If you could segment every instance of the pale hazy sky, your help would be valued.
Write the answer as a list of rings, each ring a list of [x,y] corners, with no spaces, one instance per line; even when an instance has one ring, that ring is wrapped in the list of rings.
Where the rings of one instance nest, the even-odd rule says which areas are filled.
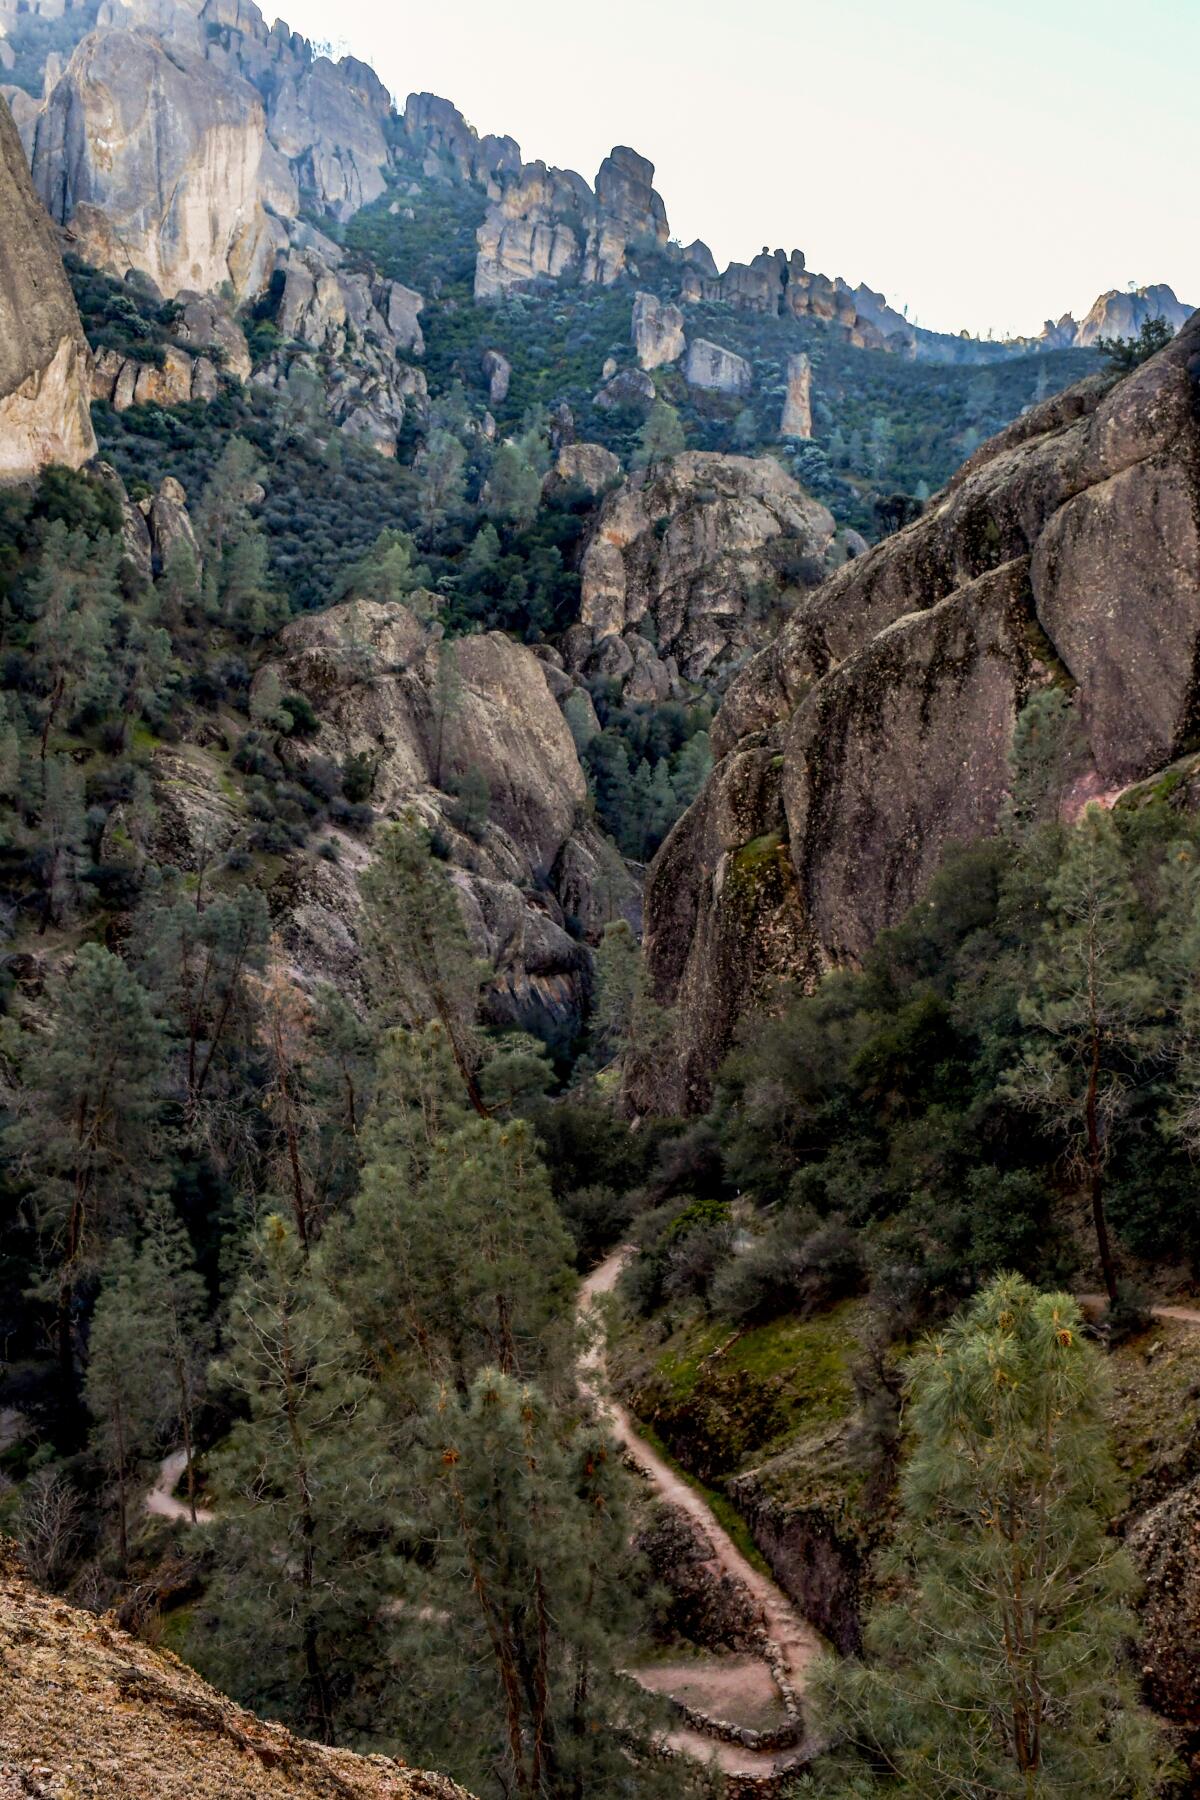
[[[1099,292],[1131,282],[1169,281],[1181,299],[1200,305],[1196,172],[1200,155],[1200,0],[617,0],[425,0],[399,8],[388,0],[281,0],[291,26],[364,57],[398,97],[424,88],[452,99],[478,129],[516,136],[526,157],[577,169],[590,180],[611,145],[628,142],[654,162],[674,235],[707,240],[720,263],[752,257],[764,244],[805,250],[811,268],[878,287],[919,322],[934,328],[1026,333],[1068,309],[1081,316]]]

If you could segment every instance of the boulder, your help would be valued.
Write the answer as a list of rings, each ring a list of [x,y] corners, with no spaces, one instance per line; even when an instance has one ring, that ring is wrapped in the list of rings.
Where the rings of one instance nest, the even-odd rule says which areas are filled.
[[[467,930],[495,972],[485,1003],[491,1021],[534,1029],[572,1028],[581,1021],[590,976],[590,951],[565,930],[566,915],[555,889],[556,869],[569,866],[578,874],[578,857],[565,857],[586,803],[587,787],[571,735],[547,679],[547,666],[529,650],[497,632],[464,638],[453,643],[461,693],[451,711],[439,714],[436,693],[440,632],[397,603],[355,600],[290,624],[282,634],[277,672],[285,690],[305,693],[321,720],[319,733],[296,753],[344,762],[351,755],[366,755],[375,772],[371,804],[386,819],[414,809],[446,842]],[[453,788],[468,771],[484,776],[490,797],[486,822],[470,837],[461,826]],[[336,932],[326,915],[339,907],[310,898],[302,924],[311,962],[313,943]],[[351,892],[341,906],[353,940],[358,902]],[[575,888],[571,892],[573,913],[585,904]]]
[[[604,500],[582,559],[580,618],[567,635],[568,664],[587,675],[603,673],[619,679],[633,698],[666,698],[679,681],[714,683],[771,629],[764,594],[780,596],[806,561],[818,576],[834,532],[831,514],[808,497],[774,460],[694,452],[657,463],[633,476]]]
[[[677,306],[660,300],[652,294],[640,292],[635,296],[632,318],[632,336],[641,368],[647,371],[676,362],[686,349],[683,314]]]
[[[808,439],[812,437],[812,366],[807,354],[800,353],[789,356],[787,367],[787,388],[780,426],[780,436]]]
[[[96,454],[89,410],[91,358],[51,224],[33,189],[22,145],[6,103],[0,98],[0,481],[25,478],[52,461],[77,467]]]
[[[507,397],[511,379],[511,366],[506,358],[496,349],[487,349],[481,359],[482,371],[489,385],[489,406],[493,408],[499,407]]]
[[[1200,322],[1198,315],[1168,348],[1120,383],[1095,378],[1024,415],[972,458],[915,523],[853,560],[798,604],[775,641],[732,679],[712,731],[717,764],[702,795],[669,836],[649,875],[646,952],[657,997],[678,1010],[678,1056],[664,1062],[641,1099],[665,1111],[703,1104],[740,1016],[772,1002],[783,982],[813,985],[830,966],[853,965],[922,892],[950,844],[994,831],[1005,799],[1008,755],[1016,718],[1032,690],[1055,679],[1071,685],[1087,740],[1094,791],[1107,794],[1163,768],[1189,745],[1194,728],[1193,672],[1200,657]],[[597,603],[616,613],[620,595],[597,592]]]
[[[192,53],[143,31],[97,30],[80,42],[37,123],[33,155],[33,181],[54,221],[70,227],[82,256],[123,277],[131,268],[149,276],[164,296],[215,289],[229,281],[239,295],[255,292],[262,284],[275,239],[256,192],[266,124],[259,95],[237,76],[222,72]]]
[[[684,376],[689,385],[700,389],[740,396],[750,393],[753,381],[751,367],[740,355],[704,339],[694,339],[689,346],[684,366]]]
[[[575,442],[562,445],[554,465],[543,482],[543,490],[548,496],[564,486],[585,490],[594,497],[601,496],[621,475],[621,460],[612,452],[598,444],[587,442]]]
[[[593,398],[593,404],[605,412],[626,407],[648,408],[655,399],[655,386],[649,375],[639,370],[627,369],[615,372]]]

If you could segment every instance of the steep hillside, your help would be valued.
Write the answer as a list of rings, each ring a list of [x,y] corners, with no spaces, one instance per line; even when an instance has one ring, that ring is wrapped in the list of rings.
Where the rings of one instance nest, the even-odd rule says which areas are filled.
[[[218,1693],[170,1653],[155,1650],[122,1630],[111,1616],[99,1618],[37,1591],[21,1572],[13,1544],[0,1540],[0,1662],[3,1702],[0,1712],[0,1793],[61,1800],[230,1800],[236,1793],[267,1800],[465,1800],[462,1789],[441,1777],[424,1774],[382,1757],[366,1757],[308,1742],[275,1724],[262,1722]]]
[[[949,845],[988,833],[999,822],[1015,721],[1031,692],[1051,682],[1077,692],[1091,761],[1079,793],[1107,796],[1165,766],[1192,746],[1196,729],[1194,671],[1200,644],[1200,414],[1200,318],[1169,347],[1117,386],[1094,380],[1031,413],[976,455],[921,519],[839,573],[797,608],[779,636],[730,686],[712,735],[720,760],[704,793],[676,828],[651,871],[647,897],[647,952],[658,996],[678,1009],[680,1061],[645,1097],[662,1107],[702,1100],[738,1018],[785,978],[811,983],[823,969],[852,962],[922,893]]]

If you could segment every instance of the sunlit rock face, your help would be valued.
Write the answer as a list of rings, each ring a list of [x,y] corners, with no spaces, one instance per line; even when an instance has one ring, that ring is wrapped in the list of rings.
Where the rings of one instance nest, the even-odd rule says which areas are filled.
[[[33,189],[21,142],[7,104],[0,98],[0,480],[21,479],[53,461],[77,467],[96,453],[89,413],[91,359],[49,220]]]

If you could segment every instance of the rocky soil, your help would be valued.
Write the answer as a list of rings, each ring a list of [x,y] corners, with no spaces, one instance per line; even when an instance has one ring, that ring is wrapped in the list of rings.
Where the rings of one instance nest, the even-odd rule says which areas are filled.
[[[121,1630],[111,1615],[100,1619],[38,1592],[23,1577],[12,1545],[0,1542],[0,1796],[53,1800],[227,1800],[238,1794],[257,1800],[466,1800],[461,1789],[441,1777],[419,1773],[389,1759],[328,1748],[300,1739],[277,1724],[265,1723],[223,1697],[169,1653],[157,1651]]]

